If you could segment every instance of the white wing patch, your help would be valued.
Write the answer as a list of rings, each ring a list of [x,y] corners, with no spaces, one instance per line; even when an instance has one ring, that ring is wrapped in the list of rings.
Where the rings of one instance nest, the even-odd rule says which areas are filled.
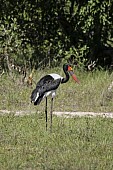
[[[59,75],[54,73],[50,74],[48,74],[54,78],[54,80],[58,79],[62,79],[64,78]]]
[[[39,95],[39,93],[38,91],[34,102],[38,99]]]

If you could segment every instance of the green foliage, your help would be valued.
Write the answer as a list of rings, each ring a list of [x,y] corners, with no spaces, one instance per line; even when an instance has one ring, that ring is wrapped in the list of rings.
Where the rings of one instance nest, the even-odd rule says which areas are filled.
[[[73,47],[71,49],[71,46],[69,50],[64,52],[64,56],[65,56],[63,60],[62,59],[63,63],[68,62],[76,66],[77,65],[78,65],[80,69],[84,69],[86,62],[87,64],[87,59],[83,57],[86,53],[87,46],[85,44],[82,48],[78,49],[77,49]]]
[[[26,41],[23,46],[22,42],[24,41],[24,33],[23,31],[22,33],[20,29],[16,18],[11,18],[9,15],[7,19],[5,17],[5,24],[3,23],[1,23],[0,33],[2,38],[1,40],[0,47],[0,53],[3,54],[8,54],[10,56],[11,60],[15,62],[17,64],[22,65],[26,63],[28,62],[26,61],[29,61],[32,56],[33,52],[33,47],[32,49],[30,43],[26,43]],[[10,24],[9,20],[13,21]],[[20,31],[21,33],[21,35],[20,36]]]
[[[2,0],[2,4],[0,12],[0,20],[1,24],[0,33],[1,38],[0,41],[0,53],[3,53],[3,47],[5,46],[10,57],[15,60],[16,63],[20,63],[22,65],[23,63],[30,62],[37,67],[39,66],[39,63],[44,61],[45,65],[53,66],[58,64],[68,57],[66,54],[75,55],[75,60],[81,59],[80,63],[83,63],[79,66],[82,67],[86,64],[84,61],[95,60],[99,59],[103,62],[102,58],[99,53],[101,51],[106,47],[113,47],[113,22],[112,20],[113,16],[112,9],[113,5],[112,1],[105,1],[96,0],[84,1],[80,2],[75,0],[61,1],[56,2],[52,0],[47,0],[46,2],[42,0],[26,1],[8,1]],[[110,54],[110,63],[112,59]],[[106,54],[104,57],[107,58]]]

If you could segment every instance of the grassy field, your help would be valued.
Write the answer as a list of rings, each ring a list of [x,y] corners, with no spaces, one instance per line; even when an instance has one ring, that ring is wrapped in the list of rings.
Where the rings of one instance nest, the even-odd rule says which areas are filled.
[[[22,84],[21,83],[19,75],[13,79],[16,81],[12,81],[7,75],[3,75],[0,79],[1,86],[0,87],[1,94],[0,97],[0,110],[12,110],[11,114],[7,115],[1,115],[0,118],[0,169],[3,170],[47,170],[108,170],[106,169],[113,170],[113,119],[101,118],[100,117],[90,118],[86,117],[82,118],[77,117],[73,118],[66,118],[53,116],[53,129],[51,134],[49,128],[47,132],[45,129],[45,117],[44,112],[45,100],[39,106],[35,107],[30,103],[30,96],[31,92],[35,86],[34,83],[32,88]],[[113,74],[109,75],[108,71],[96,71],[92,73],[83,72],[81,73],[75,70],[77,76],[80,80],[80,85],[74,83],[71,78],[69,82],[59,87],[56,98],[54,102],[54,111],[83,111],[106,112],[113,112],[113,100],[112,93],[108,94],[107,89],[111,81],[113,81]],[[58,74],[63,75],[63,70],[56,68],[53,70],[48,70],[38,71],[34,76],[34,80],[38,80],[42,76],[48,73],[55,72],[60,73]],[[24,110],[32,113],[31,115],[17,116],[14,115],[14,111]]]
[[[91,118],[82,118],[64,119],[58,118],[54,116],[53,125],[53,131],[51,134],[49,130],[46,133],[45,128],[45,122],[42,115],[37,115],[35,114],[31,116],[16,117],[14,116],[1,116],[0,118],[1,124],[0,122],[1,127],[0,144],[1,142],[0,149],[1,154],[0,160],[1,164],[0,166],[2,170],[15,170],[19,169],[28,170],[73,170],[108,170],[106,169],[112,170],[113,168],[113,119]]]

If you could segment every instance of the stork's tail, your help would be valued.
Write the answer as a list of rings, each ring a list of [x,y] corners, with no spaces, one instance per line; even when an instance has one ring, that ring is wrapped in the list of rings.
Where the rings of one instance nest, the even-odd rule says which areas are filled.
[[[31,96],[31,102],[35,103],[33,104],[35,105],[39,105],[43,98],[43,95],[40,95],[40,94],[37,88],[33,90]]]

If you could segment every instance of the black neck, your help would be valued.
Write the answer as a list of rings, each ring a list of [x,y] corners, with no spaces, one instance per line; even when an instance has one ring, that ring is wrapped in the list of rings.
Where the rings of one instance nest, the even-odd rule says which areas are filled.
[[[66,83],[69,79],[69,73],[68,72],[64,70],[64,72],[66,76],[66,77],[62,79],[61,83]]]

